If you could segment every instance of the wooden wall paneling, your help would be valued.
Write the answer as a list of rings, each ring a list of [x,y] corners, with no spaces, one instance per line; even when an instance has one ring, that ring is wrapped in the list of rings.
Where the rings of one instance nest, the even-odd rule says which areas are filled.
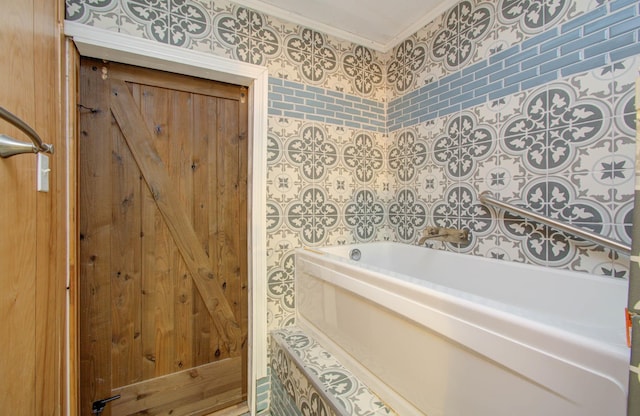
[[[34,33],[33,82],[36,93],[33,100],[34,112],[33,126],[45,141],[52,143],[59,152],[49,156],[52,169],[49,175],[50,191],[46,193],[36,192],[34,183],[27,189],[36,195],[36,276],[35,309],[36,331],[34,335],[36,344],[35,391],[36,415],[60,415],[62,408],[64,374],[62,368],[64,321],[64,305],[66,281],[65,260],[68,256],[66,245],[65,191],[64,174],[66,165],[62,117],[62,105],[63,41],[60,31],[63,13],[63,3],[58,1],[35,0],[33,21]],[[36,157],[29,155],[32,160]]]
[[[110,312],[111,292],[111,279],[109,265],[111,261],[111,233],[113,189],[111,172],[112,164],[112,139],[107,127],[111,122],[111,115],[108,110],[109,106],[108,94],[96,92],[101,89],[108,89],[108,85],[101,80],[102,68],[99,64],[92,67],[82,67],[80,104],[79,115],[81,125],[79,141],[80,159],[80,209],[92,214],[80,216],[80,274],[84,280],[80,286],[80,297],[81,313],[89,318],[81,321],[80,332],[80,362],[82,374],[90,374],[91,383],[81,383],[82,400],[80,414],[90,414],[92,401],[111,396],[111,343],[112,325]],[[83,122],[83,119],[92,119],[93,123]],[[107,408],[103,416],[110,415]],[[90,109],[98,110],[93,113]]]
[[[35,354],[35,344],[36,318],[35,314],[36,232],[35,158],[31,155],[23,155],[0,161],[0,213],[0,227],[3,231],[0,241],[0,268],[0,283],[3,289],[0,294],[0,315],[9,319],[1,319],[0,330],[3,335],[0,341],[0,366],[3,376],[0,386],[0,407],[7,409],[21,407],[23,414],[35,414],[36,406],[34,394],[36,369]],[[0,79],[0,88],[3,106],[30,124],[34,121],[33,109],[35,94],[33,82],[34,70],[33,2],[4,2],[0,22],[3,28],[0,32],[0,44],[5,45],[0,60],[3,75]],[[0,132],[22,140],[27,137],[5,121],[0,121]]]
[[[3,318],[0,328],[3,335],[0,345],[0,369],[3,375],[0,385],[0,408],[19,415],[47,414],[59,415],[62,407],[62,367],[64,267],[66,257],[65,232],[66,219],[62,210],[65,200],[64,174],[65,161],[64,152],[51,158],[50,193],[37,193],[35,176],[36,156],[28,154],[0,160],[0,227],[2,231],[0,238],[0,283],[3,288],[0,298],[0,312]],[[0,0],[2,11],[0,15],[0,42],[3,46],[3,53],[0,59],[0,104],[35,129],[43,139],[63,150],[61,104],[61,38],[59,29],[62,7],[61,1],[29,0],[20,2]],[[0,124],[0,132],[24,141],[30,141],[22,132],[2,120]]]

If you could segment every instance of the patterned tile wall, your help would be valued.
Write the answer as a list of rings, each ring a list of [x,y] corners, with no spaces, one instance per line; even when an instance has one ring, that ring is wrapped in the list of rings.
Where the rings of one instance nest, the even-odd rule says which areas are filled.
[[[484,207],[478,201],[479,193],[488,189],[501,198],[629,243],[633,209],[634,113],[633,85],[640,62],[640,12],[637,0],[464,0],[385,54],[221,0],[66,0],[68,20],[264,66],[269,68],[268,186],[268,320],[271,330],[293,323],[293,250],[298,247],[380,240],[416,242],[424,226],[437,225],[471,229],[473,238],[466,247],[432,242],[433,247],[485,256],[624,277],[628,274],[628,259],[563,234]]]
[[[629,244],[631,240],[635,156],[634,86],[640,61],[640,5],[637,0],[595,1],[551,1],[505,0],[492,2],[462,1],[443,15],[395,47],[387,72],[389,101],[387,123],[390,137],[388,164],[397,185],[388,213],[396,240],[413,243],[427,225],[470,229],[472,238],[468,245],[430,243],[435,247],[470,254],[590,272],[615,277],[628,277],[629,259],[614,252],[480,204],[478,194],[488,190],[501,199]]]

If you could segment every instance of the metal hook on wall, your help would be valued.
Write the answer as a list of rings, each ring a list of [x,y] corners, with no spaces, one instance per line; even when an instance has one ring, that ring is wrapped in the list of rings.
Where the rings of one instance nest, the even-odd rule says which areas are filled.
[[[32,142],[32,143],[23,142],[0,133],[0,157],[5,158],[20,154],[29,153],[37,153],[42,152],[52,154],[54,153],[53,145],[44,143],[38,134],[32,128],[19,118],[2,107],[0,107],[0,118],[4,119],[18,128],[28,135]]]

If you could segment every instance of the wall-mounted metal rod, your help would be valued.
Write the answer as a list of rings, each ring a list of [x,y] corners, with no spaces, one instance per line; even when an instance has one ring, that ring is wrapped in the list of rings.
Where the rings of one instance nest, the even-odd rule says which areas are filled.
[[[630,247],[621,242],[607,238],[603,236],[544,216],[494,198],[490,192],[486,191],[480,194],[479,198],[482,203],[486,205],[490,205],[516,214],[522,217],[527,218],[562,231],[590,241],[602,246],[612,249],[626,255],[630,255],[631,251]]]
[[[5,135],[0,135],[0,157],[5,158],[24,153],[34,153],[43,152],[53,154],[54,150],[53,145],[44,143],[38,134],[30,126],[13,114],[2,107],[0,107],[0,117],[12,124],[25,133],[31,139],[32,144],[22,142]]]

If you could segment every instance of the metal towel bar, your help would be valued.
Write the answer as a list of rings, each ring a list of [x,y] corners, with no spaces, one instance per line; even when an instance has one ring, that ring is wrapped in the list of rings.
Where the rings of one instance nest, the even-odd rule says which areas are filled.
[[[43,152],[53,154],[54,150],[53,145],[44,143],[37,133],[32,128],[19,118],[2,107],[0,107],[0,117],[12,124],[25,133],[31,139],[32,143],[26,143],[0,133],[0,157],[5,158],[24,153],[34,153]]]
[[[622,243],[585,230],[544,216],[494,198],[490,192],[486,191],[480,194],[479,198],[482,203],[496,207],[505,210],[509,211],[523,217],[536,221],[564,232],[566,232],[627,255],[631,255],[631,248]]]

